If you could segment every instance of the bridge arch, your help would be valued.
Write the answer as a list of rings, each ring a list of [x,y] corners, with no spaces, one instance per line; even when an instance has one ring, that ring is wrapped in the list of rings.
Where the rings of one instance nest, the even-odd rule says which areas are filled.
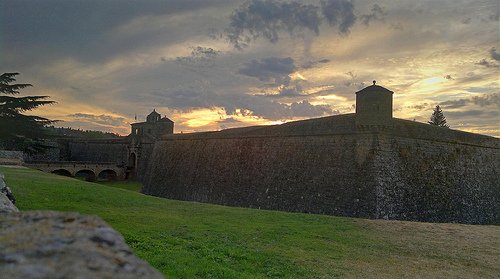
[[[118,177],[117,172],[111,169],[107,169],[100,171],[97,177],[98,180],[107,181],[113,181],[117,180]]]
[[[69,170],[61,168],[62,169],[56,169],[52,171],[51,172],[51,173],[59,175],[64,176],[72,177],[72,173]]]
[[[126,179],[127,168],[124,164],[118,165],[116,163],[106,162],[61,161],[27,161],[24,165],[31,168],[50,173],[74,177],[87,180],[88,181],[95,181],[95,179],[111,179],[115,178],[118,180]]]
[[[86,180],[84,181],[89,181],[91,182],[96,180],[96,175],[94,171],[87,169],[83,169],[81,170],[80,170],[75,173],[75,177],[78,178]]]

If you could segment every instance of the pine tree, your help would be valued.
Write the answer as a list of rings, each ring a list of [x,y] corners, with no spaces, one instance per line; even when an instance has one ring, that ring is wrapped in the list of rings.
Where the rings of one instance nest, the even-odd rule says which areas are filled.
[[[449,128],[449,126],[443,113],[442,110],[439,105],[436,105],[430,119],[429,124],[441,127],[448,128]]]
[[[16,77],[20,73],[5,73],[0,76],[0,94],[5,94],[0,96],[0,148],[23,151],[29,154],[36,153],[51,147],[45,144],[44,139],[49,136],[45,126],[55,122],[44,117],[22,114],[41,106],[56,103],[53,101],[46,100],[50,96],[28,96],[20,97],[8,96],[19,94],[20,90],[32,86],[31,84],[11,84],[16,81]]]

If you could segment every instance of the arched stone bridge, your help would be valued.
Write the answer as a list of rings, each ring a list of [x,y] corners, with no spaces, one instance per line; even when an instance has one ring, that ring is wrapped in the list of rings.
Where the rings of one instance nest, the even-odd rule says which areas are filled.
[[[73,177],[83,177],[86,181],[105,180],[122,180],[126,178],[126,166],[120,166],[115,163],[98,163],[94,162],[68,161],[29,161],[24,163],[25,166],[46,172]]]

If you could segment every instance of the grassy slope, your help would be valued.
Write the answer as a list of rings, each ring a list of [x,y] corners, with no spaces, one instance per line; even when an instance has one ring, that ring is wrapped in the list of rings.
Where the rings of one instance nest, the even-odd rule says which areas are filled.
[[[139,182],[129,181],[99,181],[98,184],[104,185],[106,186],[118,188],[132,191],[139,192],[141,188],[141,184]]]
[[[272,277],[295,278],[370,277],[399,277],[470,278],[476,277],[491,278],[500,275],[500,227],[365,220],[317,215],[299,214],[227,207],[197,203],[176,201],[146,196],[138,193],[26,169],[0,167],[18,200],[18,205],[21,210],[46,209],[78,212],[99,215],[120,232],[138,255],[149,262],[170,278],[261,278]]]

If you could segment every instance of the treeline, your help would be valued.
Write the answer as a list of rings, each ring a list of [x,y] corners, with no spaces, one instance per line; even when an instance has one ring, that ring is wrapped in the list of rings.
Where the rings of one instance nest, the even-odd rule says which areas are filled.
[[[115,133],[98,131],[90,130],[85,130],[69,128],[49,126],[46,128],[50,134],[56,137],[67,137],[82,138],[91,139],[114,138],[118,138],[121,136]]]

